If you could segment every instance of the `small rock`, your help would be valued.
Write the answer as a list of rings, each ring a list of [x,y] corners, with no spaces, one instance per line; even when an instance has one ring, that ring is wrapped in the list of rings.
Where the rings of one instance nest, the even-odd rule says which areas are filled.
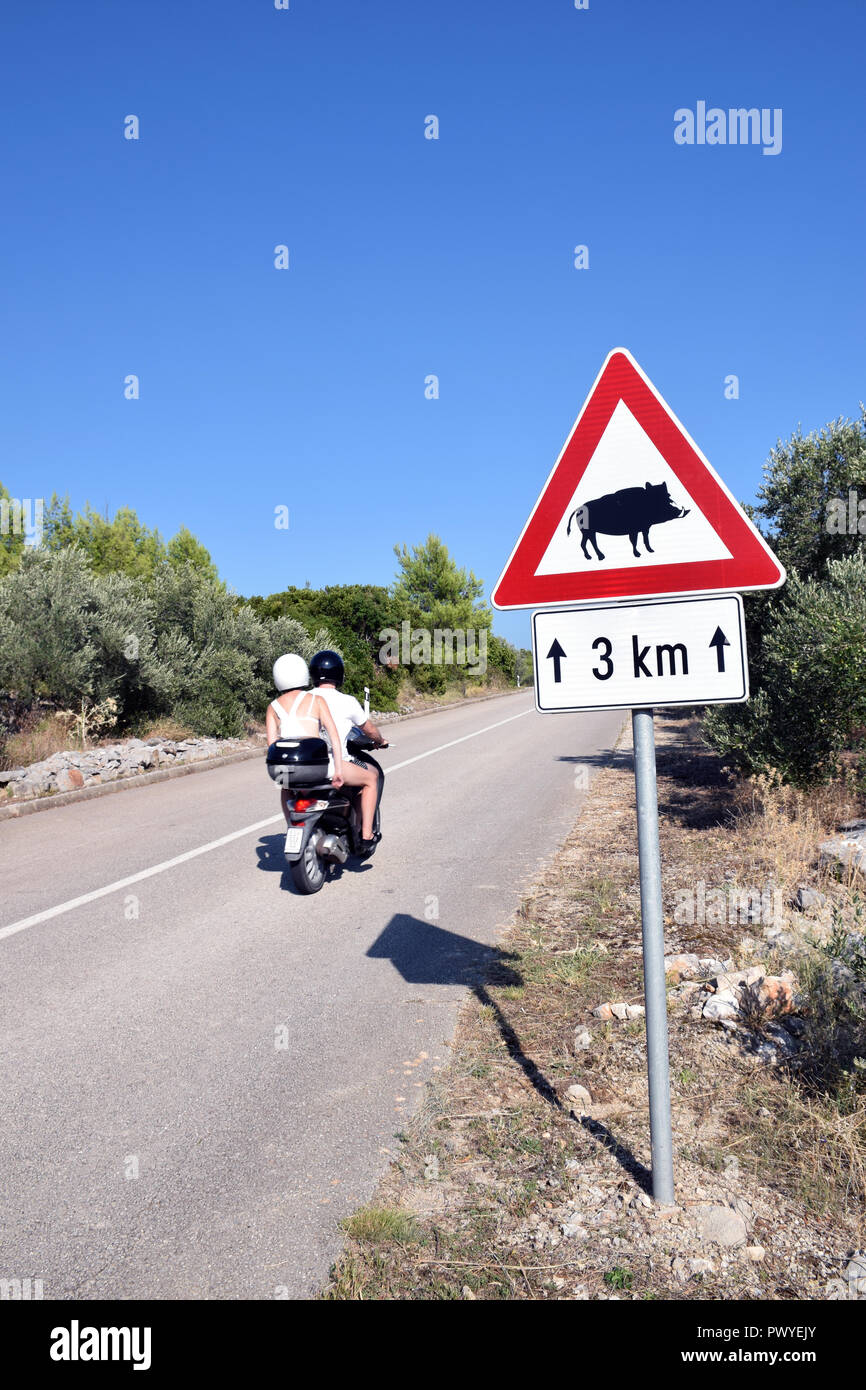
[[[723,961],[713,957],[708,957],[704,958],[700,958],[699,963],[702,976],[707,977],[712,977],[726,972],[734,968],[734,963],[730,958]]]
[[[729,1207],[718,1205],[696,1207],[697,1231],[700,1240],[726,1247],[735,1247],[745,1244],[747,1237],[746,1224],[742,1216]]]
[[[741,970],[721,973],[710,982],[717,993],[734,991],[739,987],[755,983],[762,979],[765,973],[763,966],[758,965]]]
[[[850,966],[838,958],[833,958],[830,962],[830,971],[833,984],[836,990],[844,994],[850,989],[854,982],[855,976]]]
[[[822,842],[819,847],[820,862],[822,866],[836,869],[841,868],[848,870],[853,869],[862,871],[866,857],[866,847],[860,835],[852,832]]]
[[[587,1088],[578,1084],[573,1084],[567,1088],[566,1096],[572,1107],[579,1115],[588,1114],[592,1101],[591,1095]]]
[[[765,1248],[759,1245],[743,1247],[743,1254],[750,1262],[759,1263],[763,1261],[765,1257]]]
[[[719,1021],[725,1018],[734,1019],[739,1011],[739,1003],[732,990],[726,990],[717,993],[709,999],[702,1009],[702,1016],[711,1021]]]
[[[576,1214],[572,1214],[560,1227],[563,1237],[567,1239],[588,1239],[588,1232],[581,1222],[580,1217]]]
[[[463,1299],[469,1301],[477,1301],[476,1295],[471,1290],[467,1284],[462,1287],[461,1294]]]
[[[611,1020],[614,1016],[611,1004],[607,1002],[598,1006],[591,1011],[593,1016],[602,1020]]]
[[[438,1180],[440,1175],[438,1158],[435,1154],[425,1155],[424,1180],[429,1182]]]
[[[76,768],[70,768],[60,771],[57,777],[57,788],[61,791],[69,791],[81,788],[84,784],[84,778],[81,772]]]
[[[620,1021],[625,1021],[628,1017],[628,1006],[624,1003],[615,1003],[610,1006],[613,1017]]]
[[[849,1287],[845,1280],[837,1277],[829,1281],[825,1287],[827,1299],[831,1301],[844,1301],[856,1297],[851,1292]]]
[[[786,971],[778,976],[767,976],[749,985],[750,992],[760,1005],[777,1015],[792,1012],[794,1007],[794,995],[796,988],[796,981],[792,972]]]
[[[810,887],[801,885],[798,889],[794,899],[794,904],[800,912],[805,912],[813,908],[825,906],[828,900],[826,895]]]
[[[688,1259],[689,1270],[692,1276],[702,1276],[708,1274],[712,1274],[716,1272],[716,1268],[711,1260],[701,1257]]]
[[[588,1050],[592,1044],[592,1034],[585,1028],[579,1028],[575,1030],[574,1041],[574,1049],[575,1053]]]
[[[683,978],[696,979],[701,975],[701,966],[698,956],[693,953],[682,953],[666,957],[664,963],[666,975],[674,976],[677,983]]]
[[[866,1298],[866,1252],[861,1252],[856,1253],[848,1262],[843,1272],[843,1276],[848,1284],[851,1296],[859,1298]]]
[[[797,1051],[797,1043],[789,1031],[781,1024],[766,1024],[764,1031],[769,1040],[782,1052],[789,1055]]]
[[[671,991],[672,994],[685,1000],[701,992],[706,993],[702,983],[694,981],[683,981]]]
[[[678,1282],[685,1283],[689,1279],[691,1271],[688,1264],[680,1255],[674,1257],[671,1263],[671,1269],[674,1276]]]
[[[645,1007],[641,1005],[626,1005],[626,1018],[629,1020],[640,1018],[645,1016]]]
[[[768,1039],[761,1039],[755,1037],[748,1040],[748,1052],[759,1061],[771,1066],[778,1062],[780,1054],[774,1043]]]

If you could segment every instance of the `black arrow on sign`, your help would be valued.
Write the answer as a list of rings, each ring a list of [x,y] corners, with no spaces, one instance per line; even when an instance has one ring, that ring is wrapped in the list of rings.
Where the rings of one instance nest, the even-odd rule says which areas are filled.
[[[719,672],[725,672],[725,662],[724,647],[731,645],[719,626],[716,630],[709,644],[711,647],[715,647]]]
[[[555,683],[561,683],[561,661],[566,655],[558,640],[559,639],[555,639],[547,655],[548,659],[553,659],[554,665],[554,679]]]

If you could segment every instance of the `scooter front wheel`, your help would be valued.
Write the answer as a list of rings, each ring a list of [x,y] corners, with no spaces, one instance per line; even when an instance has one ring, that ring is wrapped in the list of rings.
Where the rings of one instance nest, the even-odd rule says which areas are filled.
[[[316,847],[318,838],[314,833],[308,841],[301,859],[290,864],[291,874],[295,887],[300,893],[308,895],[313,894],[321,890],[327,878],[327,866],[319,856]]]

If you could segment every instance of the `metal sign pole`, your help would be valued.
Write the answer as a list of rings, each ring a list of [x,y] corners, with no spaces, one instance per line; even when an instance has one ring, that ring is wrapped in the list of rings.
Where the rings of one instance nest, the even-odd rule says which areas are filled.
[[[662,900],[654,730],[654,713],[652,709],[634,709],[632,713],[641,895],[643,958],[645,986],[653,1197],[661,1204],[673,1204],[674,1198],[670,1086]]]

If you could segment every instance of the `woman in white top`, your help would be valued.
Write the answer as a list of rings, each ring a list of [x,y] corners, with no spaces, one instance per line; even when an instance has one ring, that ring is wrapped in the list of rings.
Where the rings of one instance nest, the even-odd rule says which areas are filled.
[[[326,702],[314,692],[308,689],[310,679],[307,664],[299,655],[287,654],[278,658],[273,667],[274,684],[281,693],[268,707],[266,717],[267,737],[269,745],[279,738],[302,738],[319,737],[323,726],[328,733],[333,751],[333,768],[329,768],[332,784],[336,789],[343,785],[343,769],[342,746],[333,717]],[[281,791],[281,806],[288,826],[288,790],[284,787]]]

